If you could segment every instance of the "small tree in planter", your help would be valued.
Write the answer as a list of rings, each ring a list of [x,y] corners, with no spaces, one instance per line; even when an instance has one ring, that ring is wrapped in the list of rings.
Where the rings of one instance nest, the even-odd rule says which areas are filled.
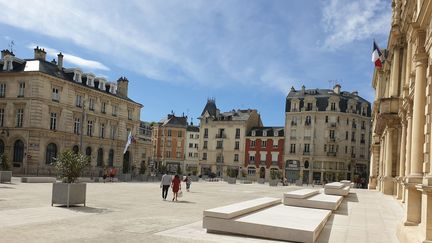
[[[280,180],[281,174],[279,170],[271,170],[270,173],[271,180],[269,181],[269,185],[272,186],[277,186],[277,185]]]
[[[7,155],[3,153],[4,154],[0,154],[0,183],[9,182],[10,184],[12,176],[12,171],[10,171],[10,166]]]
[[[227,171],[227,176],[228,174],[227,181],[230,184],[236,184],[236,182],[237,170],[230,168],[228,168]]]
[[[89,166],[89,162],[88,157],[80,153],[75,153],[69,150],[61,153],[59,157],[55,159],[54,165],[57,171],[58,175],[62,181],[61,183],[53,183],[52,198],[52,204],[59,204],[66,205],[68,208],[70,205],[83,204],[85,207],[86,197],[86,183],[77,183],[77,179],[81,175],[85,168]]]
[[[146,181],[148,179],[146,173],[147,167],[144,161],[142,161],[140,166],[139,173],[139,180],[144,181]]]

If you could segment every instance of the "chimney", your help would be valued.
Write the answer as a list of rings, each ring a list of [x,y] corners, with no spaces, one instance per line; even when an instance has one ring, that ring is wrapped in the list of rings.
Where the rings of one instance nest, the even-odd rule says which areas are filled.
[[[57,65],[60,70],[62,70],[63,66],[63,57],[64,57],[62,53],[61,52],[56,56],[58,56]]]
[[[303,84],[301,88],[302,88],[302,93],[305,93],[305,86]]]
[[[34,59],[37,59],[45,61],[46,59],[46,54],[45,50],[40,48],[37,46],[34,50]]]
[[[333,88],[334,93],[339,94],[340,94],[340,92],[341,86],[338,84],[336,84]]]
[[[121,97],[126,98],[128,94],[128,79],[125,77],[120,77],[117,81],[117,87],[118,85],[117,94]]]
[[[352,94],[352,95],[357,96],[358,96],[358,92],[357,91],[353,91]]]

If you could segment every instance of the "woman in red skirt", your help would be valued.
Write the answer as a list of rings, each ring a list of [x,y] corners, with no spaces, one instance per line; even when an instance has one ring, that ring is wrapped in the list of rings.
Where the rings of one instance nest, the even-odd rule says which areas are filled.
[[[172,185],[173,197],[172,201],[177,201],[178,191],[181,190],[181,181],[179,177],[179,175],[175,175],[174,179],[172,181]]]

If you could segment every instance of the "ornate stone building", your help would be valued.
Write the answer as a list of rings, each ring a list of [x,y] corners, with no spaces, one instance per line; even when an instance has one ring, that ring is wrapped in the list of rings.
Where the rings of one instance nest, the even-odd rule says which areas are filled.
[[[153,156],[153,161],[158,169],[161,165],[166,166],[167,170],[172,173],[176,173],[179,169],[184,170],[184,165],[185,157],[186,129],[188,125],[187,122],[187,117],[184,116],[178,117],[173,114],[169,114],[166,119],[161,120],[158,124],[154,124],[152,132]]]
[[[211,172],[216,174],[219,178],[225,176],[228,168],[239,170],[244,163],[245,149],[245,141],[246,135],[252,127],[257,127],[262,126],[261,118],[257,110],[252,109],[244,110],[233,110],[229,112],[220,112],[217,107],[214,99],[209,99],[200,117],[200,143],[199,152],[200,174],[207,175]]]
[[[383,67],[375,70],[372,82],[375,92],[375,98],[373,112],[373,142],[372,146],[370,180],[369,188],[379,190],[385,194],[392,195],[403,203],[405,210],[404,222],[398,229],[398,237],[401,242],[432,242],[432,181],[431,158],[432,134],[431,130],[432,118],[432,1],[420,0],[415,1],[401,0],[392,0],[392,24],[387,46],[387,57]]]
[[[369,154],[371,119],[371,106],[369,102],[359,96],[357,92],[352,92],[341,91],[341,85],[335,85],[333,90],[329,89],[312,89],[306,90],[304,85],[300,91],[292,88],[287,97],[286,102],[285,139],[285,163],[284,167],[287,179],[291,181],[301,180],[306,183],[328,181],[338,181],[344,179],[353,180],[358,178],[366,181],[369,168]]]
[[[102,172],[102,166],[123,167],[125,172],[131,168],[130,162],[134,161],[138,150],[135,145],[130,146],[124,157],[123,153],[128,133],[136,134],[139,125],[140,109],[142,105],[128,98],[128,80],[122,77],[116,83],[108,82],[105,78],[97,77],[91,73],[83,73],[79,68],[63,68],[63,54],[58,54],[58,61],[46,62],[46,52],[36,46],[33,59],[20,59],[7,49],[1,52],[0,68],[0,153],[6,153],[12,163],[14,173],[38,175],[53,173],[52,163],[59,153],[65,150],[81,151],[91,157],[91,168],[88,175],[97,175]]]
[[[198,172],[199,154],[199,126],[194,126],[191,122],[191,124],[187,126],[186,133],[185,154],[185,168],[182,170],[188,173],[193,173]]]

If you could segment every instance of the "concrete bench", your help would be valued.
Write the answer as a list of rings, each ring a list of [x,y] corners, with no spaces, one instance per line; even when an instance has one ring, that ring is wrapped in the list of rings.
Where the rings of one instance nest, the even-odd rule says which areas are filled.
[[[317,191],[318,192],[311,195],[306,198],[294,197],[290,197],[290,194],[285,193],[284,195],[283,204],[289,206],[303,207],[312,208],[332,210],[337,210],[341,203],[343,199],[343,197],[342,196],[322,194]]]
[[[353,188],[354,187],[354,183],[348,180],[343,180],[339,182],[345,185],[343,186],[350,186],[350,188]]]
[[[229,219],[265,208],[276,204],[280,204],[281,200],[277,198],[265,197],[242,202],[220,207],[206,210],[202,213],[204,217],[212,217],[216,218]]]
[[[52,177],[21,177],[21,182],[24,183],[52,183],[56,182],[56,178]]]
[[[324,193],[330,195],[334,195],[345,196],[349,194],[350,186],[344,186],[346,187],[338,188],[324,188]]]
[[[304,199],[317,194],[319,193],[319,190],[311,189],[299,189],[301,190],[297,190],[289,192],[284,193],[284,198],[291,198]]]
[[[340,189],[344,187],[345,185],[343,183],[337,182],[331,182],[333,183],[328,183],[324,185],[324,189],[325,188]]]
[[[234,218],[206,217],[203,218],[203,226],[210,233],[230,233],[285,241],[306,242],[311,243],[315,242],[318,236],[331,214],[330,210],[317,209],[287,206],[279,204],[280,205],[273,206]]]

